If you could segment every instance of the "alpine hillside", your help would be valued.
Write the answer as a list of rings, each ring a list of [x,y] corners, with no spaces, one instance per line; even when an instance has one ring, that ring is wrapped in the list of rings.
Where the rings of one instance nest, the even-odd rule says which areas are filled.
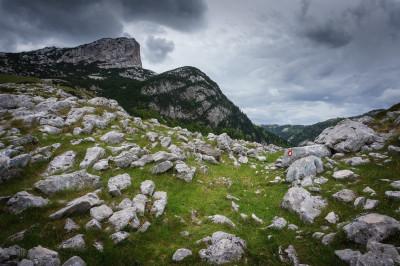
[[[0,53],[0,72],[16,75],[33,76],[45,79],[52,79],[54,84],[77,88],[85,88],[99,96],[115,99],[130,114],[145,118],[157,118],[164,121],[171,126],[182,125],[193,131],[221,133],[225,132],[237,138],[287,146],[289,144],[285,140],[254,125],[246,115],[222,93],[217,83],[211,80],[205,73],[194,67],[183,67],[158,74],[150,70],[142,68],[139,43],[135,39],[123,38],[112,39],[107,38],[73,48],[59,48],[51,47],[28,52],[16,53]]]

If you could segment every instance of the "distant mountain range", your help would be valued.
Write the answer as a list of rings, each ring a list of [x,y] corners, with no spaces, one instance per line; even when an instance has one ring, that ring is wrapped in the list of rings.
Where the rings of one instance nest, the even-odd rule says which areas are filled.
[[[325,129],[329,127],[334,126],[344,119],[347,118],[333,118],[325,121],[310,125],[286,125],[268,124],[264,124],[260,125],[263,129],[270,133],[277,135],[288,141],[291,145],[296,146],[300,146],[305,145],[308,141],[312,141]],[[374,110],[359,116],[349,117],[350,119],[357,118],[363,116],[368,116],[373,117],[384,109],[380,109],[378,110]]]
[[[285,146],[289,145],[287,141],[254,125],[246,115],[223,94],[218,85],[199,69],[192,67],[182,67],[159,74],[143,68],[140,56],[140,45],[132,38],[121,38],[113,39],[107,38],[73,48],[60,48],[50,47],[34,51],[18,53],[0,53],[0,72],[15,75],[32,76],[44,79],[52,79],[56,85],[87,89],[97,95],[115,99],[129,114],[146,118],[156,118],[164,120],[171,126],[180,126],[185,127],[192,131],[221,133],[226,132],[232,137]]]

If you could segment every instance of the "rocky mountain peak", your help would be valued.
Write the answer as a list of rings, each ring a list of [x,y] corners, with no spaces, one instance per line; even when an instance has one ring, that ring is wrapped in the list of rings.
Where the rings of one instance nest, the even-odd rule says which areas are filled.
[[[59,63],[69,63],[76,64],[80,63],[89,64],[98,62],[98,67],[103,68],[113,68],[142,67],[140,52],[140,44],[133,38],[123,38],[105,38],[86,44],[71,48],[64,48],[48,47],[41,49],[32,51],[13,54],[9,53],[0,53],[0,60],[9,67],[1,70],[4,72],[9,73],[14,73],[9,69],[22,67],[28,65],[44,66],[49,65],[53,65]],[[13,65],[13,61],[16,65],[10,68],[10,64]]]
[[[104,38],[91,43],[82,45],[65,51],[57,61],[58,62],[77,63],[81,61],[84,61],[88,63],[99,61],[104,63],[99,64],[100,67],[108,68],[121,67],[142,67],[140,52],[140,44],[133,38]]]

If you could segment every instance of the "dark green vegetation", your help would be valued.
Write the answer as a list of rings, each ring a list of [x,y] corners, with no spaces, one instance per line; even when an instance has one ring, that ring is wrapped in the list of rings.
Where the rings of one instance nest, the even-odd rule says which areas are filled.
[[[347,118],[334,118],[325,121],[310,125],[278,125],[274,124],[266,125],[261,125],[259,126],[268,132],[281,137],[289,142],[294,146],[298,146],[302,144],[307,141],[313,141],[325,129],[337,125],[338,123]],[[382,110],[374,110],[359,116],[349,117],[350,119],[357,118],[363,116],[369,116],[373,117],[381,112],[385,112]]]
[[[281,146],[289,146],[288,142],[280,137],[265,131],[251,122],[246,115],[223,94],[218,85],[200,70],[193,67],[185,67],[165,72],[158,75],[152,71],[136,67],[128,68],[114,68],[106,69],[97,67],[97,63],[87,64],[81,63],[77,64],[63,63],[39,64],[23,59],[26,53],[30,56],[35,55],[36,51],[24,53],[5,53],[6,60],[0,60],[0,68],[9,69],[9,73],[25,76],[32,76],[44,79],[53,79],[54,84],[80,89],[84,88],[91,91],[97,95],[117,100],[122,107],[130,114],[144,118],[157,118],[171,126],[179,125],[204,134],[211,132],[218,134],[225,132],[235,138],[275,144]],[[158,92],[153,94],[143,93],[146,88],[154,88]],[[170,90],[162,91],[164,87],[176,86]],[[56,56],[50,52],[48,56]]]

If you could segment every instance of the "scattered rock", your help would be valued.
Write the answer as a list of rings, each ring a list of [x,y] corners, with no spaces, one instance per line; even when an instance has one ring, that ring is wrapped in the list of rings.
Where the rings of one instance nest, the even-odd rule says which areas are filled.
[[[354,191],[348,189],[344,189],[342,190],[341,190],[332,195],[332,199],[333,198],[340,201],[346,202],[350,202],[356,199],[356,193],[355,195]]]
[[[113,131],[108,132],[101,137],[100,136],[100,140],[101,140],[109,144],[117,144],[121,143],[125,140],[125,136],[124,134],[113,130]]]
[[[70,189],[81,189],[84,187],[91,187],[95,189],[102,187],[102,183],[99,176],[89,174],[85,169],[78,171],[68,174],[64,174],[47,177],[46,179],[38,181],[34,185],[35,188],[48,195],[51,195],[59,191]]]
[[[103,203],[103,201],[98,198],[97,194],[93,193],[89,193],[81,197],[75,199],[67,203],[65,207],[55,213],[52,214],[48,217],[51,219],[60,219],[66,216],[70,215],[74,213],[85,213],[89,211],[93,206],[99,205]]]
[[[109,179],[108,184],[108,190],[112,196],[117,197],[121,196],[121,190],[122,190],[130,186],[131,186],[131,178],[129,174],[125,173],[125,174],[118,175],[113,177]]]
[[[325,235],[322,239],[322,243],[323,245],[327,245],[331,244],[334,240],[336,235],[336,233],[332,233]]]
[[[113,158],[112,159],[116,167],[123,168],[125,168],[131,165],[133,161],[134,161],[138,160],[137,156],[133,153],[129,151],[123,151],[121,154]]]
[[[184,163],[178,163],[177,165],[176,163],[175,169],[177,172],[177,177],[187,182],[191,182],[195,173],[196,169],[196,167],[192,167],[190,168]]]
[[[342,161],[346,163],[348,165],[355,166],[365,164],[370,162],[369,158],[363,159],[360,157],[352,157],[354,158],[343,159]]]
[[[366,245],[369,240],[380,241],[384,240],[399,231],[400,231],[400,223],[391,217],[375,213],[359,216],[352,222],[343,227],[343,229],[349,239],[357,243],[361,244]]]
[[[119,231],[123,229],[126,226],[133,220],[137,220],[135,208],[131,207],[131,208],[124,209],[113,213],[109,218],[108,221],[110,224],[114,226],[115,231]]]
[[[207,162],[213,164],[217,165],[218,163],[218,161],[213,156],[205,155],[206,154],[202,155],[202,159]]]
[[[87,224],[86,222],[85,228],[88,230],[93,229],[97,230],[101,230],[102,227],[101,226],[100,222],[98,220],[94,219],[90,220]]]
[[[131,205],[134,209],[135,208],[137,214],[141,215],[139,216],[144,216],[146,204],[148,202],[148,198],[145,195],[141,194],[137,194],[133,199]]]
[[[150,212],[155,213],[155,216],[156,218],[162,215],[165,209],[167,202],[168,202],[167,193],[162,191],[156,191],[153,196],[155,199],[159,199],[154,202]]]
[[[174,254],[172,258],[173,260],[179,262],[177,261],[181,261],[187,257],[192,255],[192,253],[189,249],[183,248],[179,249],[178,249]]]
[[[28,254],[29,260],[33,261],[34,265],[52,265],[56,266],[60,265],[59,255],[58,252],[45,248],[44,248],[40,245],[33,248],[29,249]]]
[[[218,231],[213,234],[211,240],[211,245],[207,249],[203,249],[199,251],[199,255],[201,259],[205,259],[208,263],[215,264],[222,264],[237,261],[241,259],[244,254],[244,250],[247,246],[246,241],[234,235]]]
[[[138,230],[138,232],[146,232],[149,227],[151,224],[150,222],[146,221]]]
[[[379,137],[372,129],[360,122],[346,119],[337,124],[335,127],[331,127],[327,128],[315,139],[315,143],[323,144],[337,152],[347,153],[360,151],[363,146],[373,143],[380,139]]]
[[[264,224],[263,220],[259,218],[253,213],[251,216],[255,221],[261,224]]]
[[[230,147],[232,142],[231,138],[226,134],[228,133],[223,133],[219,135],[218,134],[217,140],[217,144],[219,149],[229,152],[230,151]]]
[[[66,220],[66,225],[65,223],[64,229],[68,231],[69,232],[73,231],[74,230],[78,230],[80,228],[72,219],[68,218]]]
[[[339,216],[333,212],[331,212],[325,217],[325,221],[326,219],[329,223],[333,224],[336,224],[339,220]]]
[[[289,149],[285,150],[285,153],[283,157],[282,163],[282,167],[287,167],[291,165],[291,164],[299,159],[307,157],[312,155],[318,157],[318,158],[322,158],[331,156],[331,152],[330,149],[323,145],[314,145],[310,146],[300,147],[296,147]],[[290,150],[291,152],[291,156],[287,155]]]
[[[45,199],[39,196],[35,196],[25,191],[22,191],[17,193],[7,201],[7,205],[9,206],[9,211],[14,214],[16,214],[20,213],[29,208],[36,207],[42,207],[47,205],[51,202],[50,201],[49,199]]]
[[[110,236],[111,240],[115,243],[113,244],[117,244],[121,242],[127,238],[130,234],[126,232],[122,232],[120,231],[115,233]]]
[[[78,256],[74,256],[70,258],[61,266],[86,266],[86,263]]]
[[[155,188],[155,183],[151,180],[146,180],[142,182],[140,188],[142,194],[152,196]]]
[[[83,234],[79,234],[65,241],[60,245],[57,247],[60,249],[68,249],[81,250],[85,249],[86,245],[84,240],[83,238]]]
[[[353,171],[349,170],[339,170],[341,171],[337,171],[333,173],[333,178],[340,180],[345,179],[351,179],[356,177],[356,176]]]
[[[171,169],[173,167],[173,163],[170,161],[164,161],[151,168],[149,172],[152,174],[159,174],[164,173]]]
[[[356,209],[361,208],[363,208],[366,200],[365,197],[358,197],[354,202],[354,206]]]
[[[105,151],[103,148],[99,147],[92,147],[87,149],[85,157],[81,163],[80,162],[80,167],[82,168],[86,168],[90,167],[97,161],[105,155]]]
[[[90,214],[92,218],[97,220],[100,222],[105,219],[111,216],[113,213],[112,209],[108,206],[104,204],[103,205],[96,207],[91,208],[90,210]]]
[[[50,175],[58,171],[63,171],[67,170],[71,168],[75,162],[76,153],[73,151],[67,151],[58,156],[55,157],[50,163],[47,168],[45,172],[45,175]]]
[[[400,191],[386,191],[385,194],[386,197],[390,199],[399,200],[400,200]]]
[[[302,179],[307,176],[316,176],[316,174],[323,172],[323,164],[320,158],[319,158],[315,156],[307,156],[309,157],[302,158],[292,163],[288,169],[288,171],[286,177],[286,181],[293,182],[293,181]]]
[[[284,218],[276,216],[275,216],[272,221],[270,225],[266,227],[269,228],[274,229],[281,230],[286,227],[287,223],[287,222]]]
[[[319,196],[311,196],[310,192],[309,192],[303,188],[299,187],[291,187],[285,195],[282,201],[281,206],[287,209],[291,212],[297,213],[304,222],[309,223],[313,223],[315,218],[321,214],[321,209],[325,208],[328,204],[326,200]]]
[[[225,223],[235,228],[236,228],[236,225],[228,218],[222,215],[216,215],[212,216],[208,216],[205,218],[211,219],[211,222],[215,223],[219,223],[223,224]]]

